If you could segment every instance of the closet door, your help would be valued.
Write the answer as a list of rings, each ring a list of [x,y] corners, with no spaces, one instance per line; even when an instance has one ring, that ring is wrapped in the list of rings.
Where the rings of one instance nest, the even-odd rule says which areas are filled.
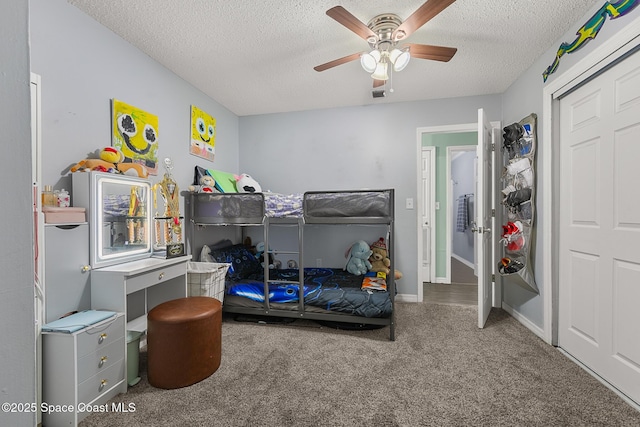
[[[560,100],[560,151],[559,328],[558,345],[634,400],[640,403],[640,277],[640,149],[640,54],[636,53]]]

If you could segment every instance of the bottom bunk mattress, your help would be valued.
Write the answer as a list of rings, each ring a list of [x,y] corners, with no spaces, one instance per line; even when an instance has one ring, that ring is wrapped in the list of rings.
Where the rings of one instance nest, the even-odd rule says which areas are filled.
[[[304,268],[304,298],[305,310],[316,312],[327,312],[348,314],[371,318],[381,318],[390,317],[392,312],[392,304],[389,292],[378,290],[370,290],[362,289],[364,276],[357,276],[341,269],[321,268]],[[272,308],[287,310],[296,310],[299,302],[299,284],[289,282],[298,280],[298,269],[293,269],[270,270],[269,303]],[[226,280],[225,306],[256,307],[263,307],[264,301],[264,286],[263,273],[251,275],[239,281]]]

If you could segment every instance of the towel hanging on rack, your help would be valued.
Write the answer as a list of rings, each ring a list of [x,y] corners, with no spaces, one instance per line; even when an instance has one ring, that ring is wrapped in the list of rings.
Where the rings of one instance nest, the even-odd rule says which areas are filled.
[[[464,195],[459,197],[458,196],[456,230],[458,232],[465,232],[469,225],[469,221],[468,196],[470,195]]]

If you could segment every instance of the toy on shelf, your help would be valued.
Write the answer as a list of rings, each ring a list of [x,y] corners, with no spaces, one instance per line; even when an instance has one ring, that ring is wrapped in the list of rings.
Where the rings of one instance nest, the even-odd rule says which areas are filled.
[[[105,147],[99,151],[98,158],[89,158],[81,160],[70,168],[70,172],[87,171],[97,171],[111,173],[118,173],[130,176],[145,178],[149,176],[148,170],[144,165],[137,163],[130,163],[124,162],[125,158],[121,151],[114,147]]]

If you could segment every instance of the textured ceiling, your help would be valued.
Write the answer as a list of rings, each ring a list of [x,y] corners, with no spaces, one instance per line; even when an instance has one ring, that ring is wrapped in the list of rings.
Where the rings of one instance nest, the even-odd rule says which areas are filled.
[[[456,47],[458,51],[449,63],[412,59],[406,69],[393,75],[392,94],[387,85],[386,97],[373,99],[372,94],[372,79],[355,61],[321,72],[315,72],[314,66],[354,53],[368,50],[367,42],[325,14],[329,8],[340,4],[364,24],[380,13],[395,13],[404,20],[422,4],[420,0],[136,0],[67,0],[74,5],[239,116],[314,109],[501,93],[525,70],[600,0],[458,0],[407,38],[406,42]]]

